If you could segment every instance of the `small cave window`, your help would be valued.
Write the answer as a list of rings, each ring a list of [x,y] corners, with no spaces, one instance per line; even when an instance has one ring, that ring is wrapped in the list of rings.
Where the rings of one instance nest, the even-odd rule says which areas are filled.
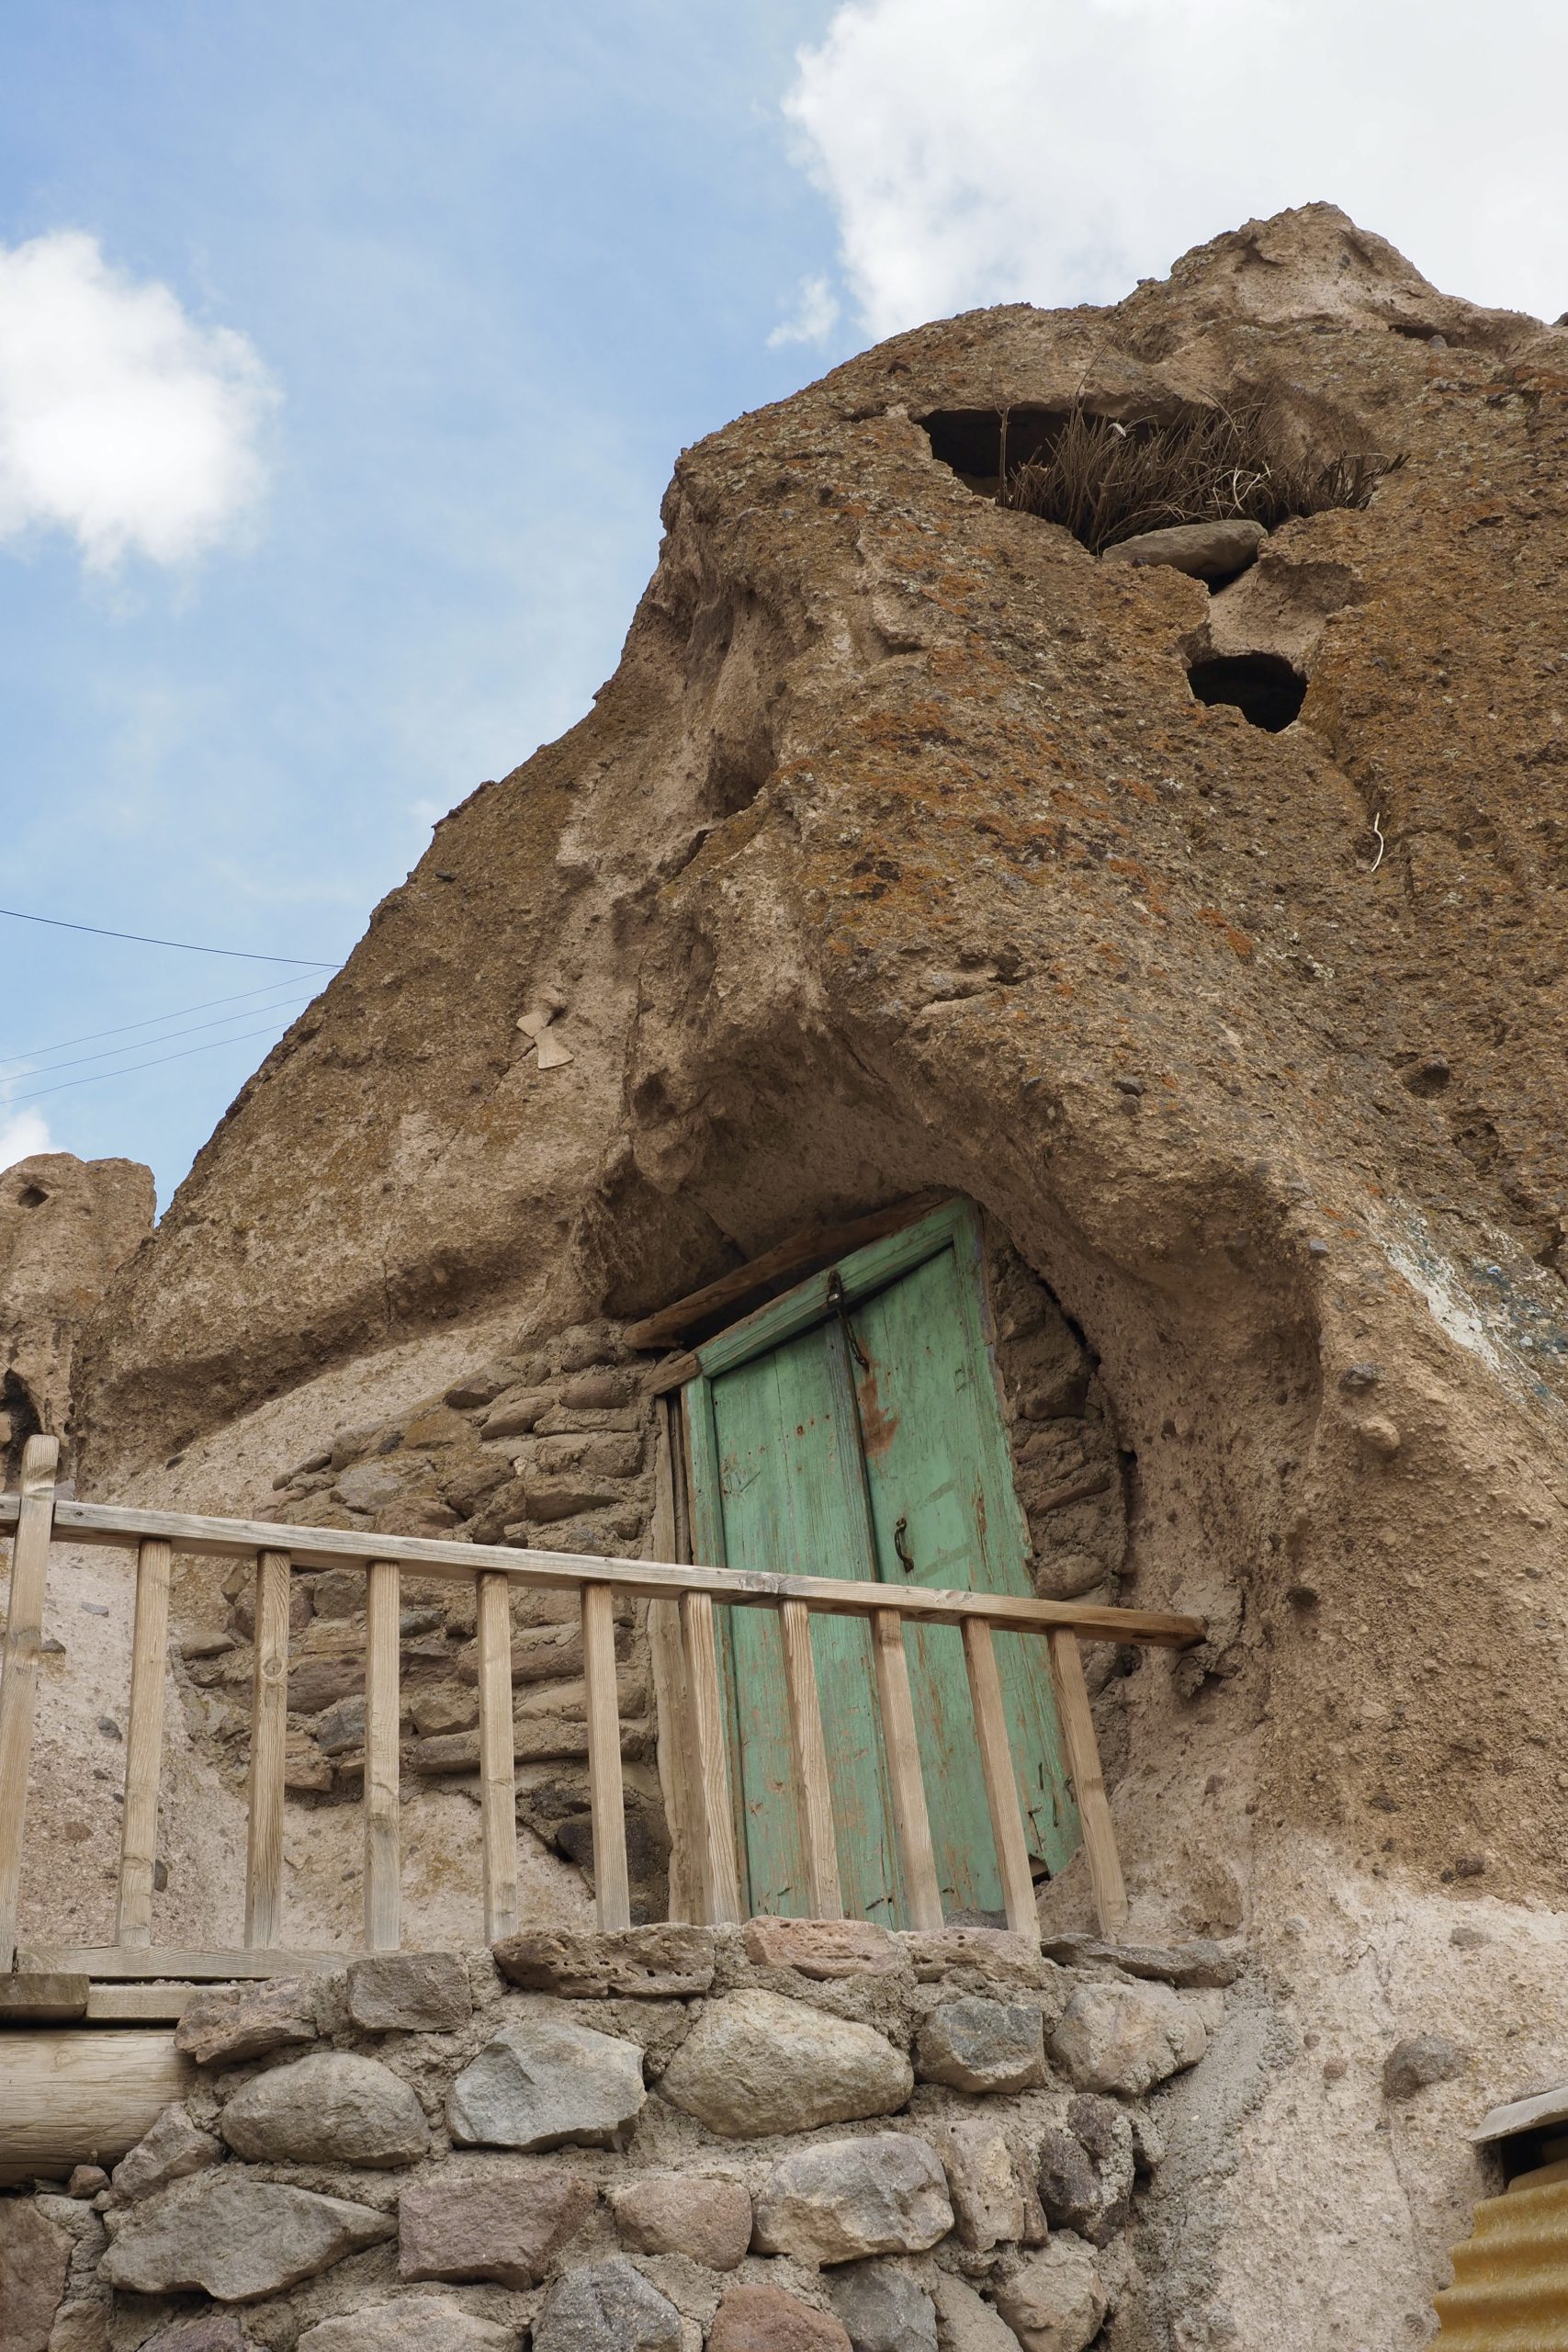
[[[45,1191],[37,1185],[28,1183],[17,1196],[17,1205],[25,1210],[36,1209],[45,1204],[49,1196]]]
[[[1207,705],[1227,704],[1238,707],[1248,723],[1272,732],[1283,731],[1298,717],[1306,693],[1307,680],[1280,656],[1263,652],[1238,656],[1208,658],[1193,663],[1188,673],[1193,695]]]

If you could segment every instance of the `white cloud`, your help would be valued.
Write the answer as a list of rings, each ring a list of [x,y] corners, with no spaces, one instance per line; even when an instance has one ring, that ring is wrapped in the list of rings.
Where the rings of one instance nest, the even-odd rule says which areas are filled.
[[[798,288],[795,311],[772,332],[767,339],[770,347],[824,342],[838,322],[841,306],[826,275],[803,277]]]
[[[1333,201],[1397,245],[1444,290],[1552,318],[1568,307],[1568,150],[1559,102],[1568,72],[1568,15],[1555,0],[1492,0],[1482,27],[1470,0],[1433,0],[1417,13],[1404,0],[857,0],[838,8],[820,44],[803,51],[785,107],[809,170],[838,212],[843,272],[867,328],[878,336],[959,309],[1019,299],[1048,306],[1118,300],[1140,276],[1163,276],[1181,251],[1247,219],[1319,198]]]
[[[0,1104],[0,1174],[23,1159],[56,1149],[44,1117],[31,1109],[8,1112]]]
[[[251,344],[232,329],[203,327],[189,318],[166,285],[133,279],[107,262],[96,238],[62,230],[0,251],[0,540],[43,527],[73,533],[89,567],[104,570],[133,552],[165,565],[188,561],[231,534],[262,487],[257,436],[275,393]]]

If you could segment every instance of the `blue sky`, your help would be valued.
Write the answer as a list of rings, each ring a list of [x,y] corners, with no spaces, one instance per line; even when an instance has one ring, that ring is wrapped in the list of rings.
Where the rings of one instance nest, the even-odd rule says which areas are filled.
[[[784,395],[872,336],[976,302],[1111,300],[1195,243],[1280,206],[1328,197],[1395,242],[1445,289],[1553,317],[1568,308],[1568,148],[1560,121],[1568,29],[1560,0],[1492,0],[1483,47],[1467,1],[1310,0],[589,0],[573,8],[428,0],[9,0],[0,33],[0,906],[131,932],[335,962],[424,847],[434,817],[576,719],[610,670],[657,548],[659,501],[678,448],[744,409]],[[310,976],[0,921],[0,1163],[39,1145],[150,1160],[162,1200],[309,989]]]

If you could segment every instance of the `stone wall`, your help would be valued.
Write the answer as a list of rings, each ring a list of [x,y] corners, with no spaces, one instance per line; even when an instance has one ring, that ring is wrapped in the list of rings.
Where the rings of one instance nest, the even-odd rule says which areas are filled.
[[[1082,2352],[1108,2323],[1107,2345],[1143,2343],[1142,2220],[1163,2154],[1162,2107],[1247,1999],[1237,1954],[1212,1946],[1108,1959],[1079,1948],[1064,1967],[1012,1937],[985,1930],[897,1936],[866,1925],[762,1921],[742,1929],[641,1928],[621,1936],[537,1930],[487,1952],[365,1958],[336,1976],[197,1993],[176,2032],[197,2068],[196,2086],[107,2177],[94,2165],[0,2203],[0,2258],[23,2283],[7,2312],[6,2352]]]
[[[77,1340],[115,1272],[152,1232],[155,1203],[151,1170],[124,1159],[84,1162],[68,1153],[42,1153],[0,1170],[0,1483],[14,1485],[26,1437],[41,1430],[65,1438],[70,1435],[72,1367]]]

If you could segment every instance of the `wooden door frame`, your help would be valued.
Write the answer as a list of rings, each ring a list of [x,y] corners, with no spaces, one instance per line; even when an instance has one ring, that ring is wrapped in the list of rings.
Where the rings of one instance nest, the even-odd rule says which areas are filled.
[[[998,1410],[979,1415],[982,1475],[987,1490],[1004,1498],[1009,1528],[1027,1573],[1032,1552],[1027,1522],[1018,1499],[985,1276],[983,1227],[976,1204],[956,1195],[899,1230],[877,1238],[816,1273],[691,1351],[698,1370],[678,1390],[684,1473],[686,1547],[693,1558],[720,1568],[728,1566],[720,1490],[720,1464],[713,1400],[713,1380],[778,1347],[894,1283],[949,1248],[973,1269],[973,1279],[958,1283],[963,1335],[976,1369],[988,1367]],[[729,1775],[735,1845],[744,1907],[750,1909],[750,1881],[739,1718],[728,1638],[720,1649],[731,1764]]]

